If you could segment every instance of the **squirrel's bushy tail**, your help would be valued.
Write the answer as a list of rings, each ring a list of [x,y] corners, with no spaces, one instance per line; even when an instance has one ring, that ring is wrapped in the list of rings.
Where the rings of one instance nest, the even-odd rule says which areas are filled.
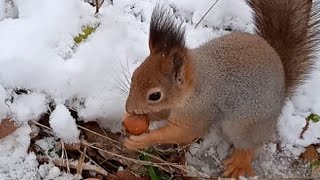
[[[280,56],[284,67],[286,83],[286,91],[288,96],[290,96],[296,88],[306,77],[312,69],[314,62],[315,51],[318,50],[320,31],[320,22],[319,18],[320,14],[320,7],[318,2],[312,2],[312,0],[246,0],[252,9],[254,14],[254,22],[256,26],[256,33],[265,39],[276,51]]]

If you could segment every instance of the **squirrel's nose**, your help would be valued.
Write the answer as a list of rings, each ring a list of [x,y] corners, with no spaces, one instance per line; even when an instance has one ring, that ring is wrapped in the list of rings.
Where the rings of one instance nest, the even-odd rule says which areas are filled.
[[[125,111],[129,114],[135,114],[135,111],[131,110],[127,110]]]
[[[130,114],[134,114],[134,110],[129,108],[126,106],[125,110],[126,108],[126,113]]]
[[[135,109],[130,106],[129,103],[126,103],[125,107],[126,113],[130,114],[134,114],[135,113]]]
[[[126,113],[129,114],[143,114],[143,111],[138,108],[138,109],[130,107],[131,106],[126,106]]]
[[[126,108],[126,113],[129,114],[143,114],[142,111],[137,110],[139,109],[134,109]]]

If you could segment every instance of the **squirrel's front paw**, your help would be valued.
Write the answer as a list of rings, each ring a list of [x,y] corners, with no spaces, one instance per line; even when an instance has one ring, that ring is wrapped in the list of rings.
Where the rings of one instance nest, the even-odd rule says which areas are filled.
[[[227,167],[223,174],[223,176],[227,177],[238,178],[241,176],[245,176],[246,175],[250,176],[254,176],[254,171],[252,167],[252,163],[254,155],[254,151],[252,150],[245,150],[235,149],[232,155],[229,159],[224,160],[223,163]]]
[[[133,136],[133,135],[128,138],[125,139],[123,143],[123,144],[127,149],[134,150],[143,149],[148,147],[151,146],[152,141],[150,140],[150,136],[149,136],[146,134],[138,136]]]

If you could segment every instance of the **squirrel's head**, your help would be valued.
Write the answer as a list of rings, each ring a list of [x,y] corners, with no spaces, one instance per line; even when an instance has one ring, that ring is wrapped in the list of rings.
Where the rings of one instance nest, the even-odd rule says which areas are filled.
[[[191,64],[187,49],[185,45],[185,30],[182,26],[182,24],[175,24],[168,10],[158,5],[157,5],[153,11],[150,25],[149,42],[150,55],[145,60],[134,72],[132,77],[129,95],[126,102],[126,111],[130,114],[139,114],[156,113],[164,110],[168,110],[182,106],[188,95],[192,87],[193,82]]]

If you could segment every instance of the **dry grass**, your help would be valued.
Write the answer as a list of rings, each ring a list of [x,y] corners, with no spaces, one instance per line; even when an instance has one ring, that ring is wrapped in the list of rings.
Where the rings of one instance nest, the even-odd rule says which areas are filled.
[[[68,149],[72,149],[73,152],[77,150],[80,154],[78,161],[72,161],[68,158],[67,154],[68,154],[66,146],[62,140],[60,143],[62,152],[61,154],[61,158],[52,160],[55,165],[66,168],[68,173],[70,173],[70,169],[75,169],[78,174],[82,174],[83,171],[92,171],[102,175],[106,176],[106,171],[87,154],[87,149],[96,150],[105,153],[113,157],[123,160],[123,162],[131,162],[143,166],[150,166],[155,167],[170,174],[175,174],[178,170],[184,173],[182,174],[190,173],[197,174],[197,176],[192,178],[201,179],[205,179],[216,178],[214,177],[210,177],[200,172],[191,172],[186,165],[177,164],[177,163],[168,162],[161,158],[155,155],[148,153],[144,151],[137,150],[136,153],[151,157],[156,162],[150,161],[144,161],[137,158],[130,157],[124,156],[128,153],[124,152],[122,153],[117,152],[113,152],[109,150],[101,148],[104,146],[97,142],[89,142],[84,139],[83,138],[80,142],[81,145],[77,145],[76,147],[68,145]],[[105,130],[99,126],[101,129],[102,134],[80,125],[77,127],[83,131],[91,133],[105,140],[109,143],[120,147],[120,149],[124,149],[122,143],[118,140],[113,139],[107,136],[107,134]],[[36,125],[42,128],[47,130],[52,131],[52,128],[35,121],[31,121]],[[85,159],[89,160],[92,164],[85,163]],[[43,158],[39,160],[43,162]],[[190,176],[187,177],[191,178]],[[107,161],[107,159],[104,160]]]

